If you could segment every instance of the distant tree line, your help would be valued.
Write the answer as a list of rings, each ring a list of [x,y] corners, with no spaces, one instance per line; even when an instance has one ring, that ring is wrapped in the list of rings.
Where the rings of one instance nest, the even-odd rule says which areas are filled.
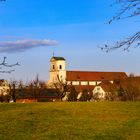
[[[84,89],[80,92],[77,91],[75,87],[75,86],[62,83],[57,83],[53,89],[47,90],[50,89],[46,86],[45,82],[39,80],[38,76],[37,75],[36,79],[28,83],[28,85],[24,85],[23,82],[24,81],[12,81],[9,86],[10,86],[10,89],[8,94],[4,95],[5,94],[0,94],[0,102],[10,102],[11,100],[14,102],[15,102],[20,98],[31,98],[39,101],[40,98],[45,98],[41,100],[45,101],[49,101],[50,100],[45,99],[48,94],[53,94],[52,96],[55,96],[57,98],[57,101],[64,101],[64,99],[69,102],[78,101],[100,101],[104,100],[111,101],[139,101],[140,99],[140,77],[134,77],[134,75],[130,75],[130,77],[124,80],[115,81],[112,85],[114,85],[118,88],[116,88],[115,89],[111,86],[106,94],[105,98],[103,99],[100,98],[98,93],[94,94],[93,95],[93,91],[88,89]]]

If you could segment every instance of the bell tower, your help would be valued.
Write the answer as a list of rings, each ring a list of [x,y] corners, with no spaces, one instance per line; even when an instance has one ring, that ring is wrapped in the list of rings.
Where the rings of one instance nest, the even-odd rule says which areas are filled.
[[[66,80],[66,62],[64,58],[62,57],[57,57],[53,56],[50,60],[50,75],[49,84],[51,84],[56,83],[62,81],[60,82],[65,82]]]

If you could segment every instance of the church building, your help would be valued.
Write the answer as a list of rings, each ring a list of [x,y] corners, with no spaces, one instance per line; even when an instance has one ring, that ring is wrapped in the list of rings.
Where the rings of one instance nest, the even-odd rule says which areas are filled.
[[[50,78],[48,82],[48,85],[53,85],[54,83],[61,82],[59,81],[66,83],[67,81],[67,84],[77,86],[86,86],[84,87],[90,86],[94,86],[98,85],[104,81],[108,81],[108,82],[112,83],[116,80],[119,80],[127,78],[127,76],[125,72],[111,72],[89,71],[70,71],[66,70],[66,60],[62,57],[57,57],[53,56],[50,60]]]

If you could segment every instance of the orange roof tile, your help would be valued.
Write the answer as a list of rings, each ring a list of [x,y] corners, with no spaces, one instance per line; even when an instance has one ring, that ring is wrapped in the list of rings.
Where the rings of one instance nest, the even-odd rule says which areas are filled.
[[[111,80],[109,81],[119,79],[123,79],[127,78],[127,76],[125,72],[104,72],[88,71],[66,71],[66,80],[69,81],[98,81]]]
[[[112,91],[117,91],[118,90],[120,86],[116,84],[112,84],[109,82],[103,82],[98,85],[96,86],[101,86],[103,90],[107,92]]]
[[[95,86],[89,85],[74,85],[75,88],[77,92],[80,92],[86,89],[86,90],[91,91],[93,90]]]

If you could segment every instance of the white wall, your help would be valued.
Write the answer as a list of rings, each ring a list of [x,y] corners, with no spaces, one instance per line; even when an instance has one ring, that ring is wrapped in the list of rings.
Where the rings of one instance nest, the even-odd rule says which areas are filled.
[[[82,80],[81,85],[88,85],[88,81],[83,81]]]
[[[47,84],[51,84],[59,82],[60,79],[62,82],[66,82],[66,73],[65,64],[66,66],[65,60],[52,60],[50,63],[50,76],[49,80]],[[59,76],[59,80],[58,78]]]
[[[98,93],[100,99],[101,98],[105,98],[105,92],[102,88],[101,86],[97,86],[93,89],[92,93],[93,91],[93,95]]]
[[[79,81],[72,81],[72,85],[80,85]]]
[[[99,85],[101,82],[102,81],[97,81],[97,85]]]
[[[96,82],[95,81],[91,81],[90,80],[89,85],[96,85]]]

